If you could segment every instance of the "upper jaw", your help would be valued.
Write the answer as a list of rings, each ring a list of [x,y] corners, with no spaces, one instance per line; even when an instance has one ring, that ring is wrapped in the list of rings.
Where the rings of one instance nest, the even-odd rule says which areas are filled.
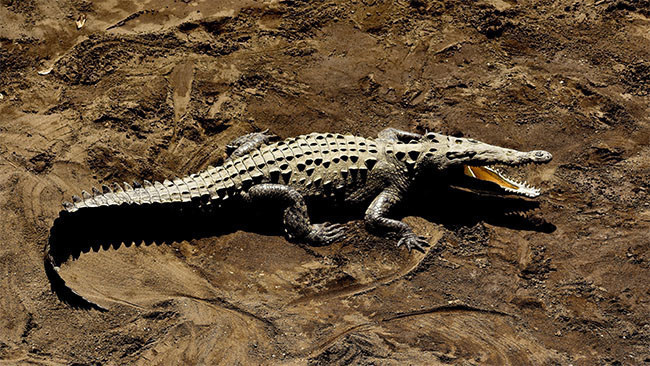
[[[552,156],[548,151],[538,150],[527,152],[523,152],[507,149],[497,151],[491,151],[479,152],[467,160],[464,164],[475,166],[505,165],[512,166],[518,166],[531,163],[538,164],[544,164],[549,162],[552,160]]]

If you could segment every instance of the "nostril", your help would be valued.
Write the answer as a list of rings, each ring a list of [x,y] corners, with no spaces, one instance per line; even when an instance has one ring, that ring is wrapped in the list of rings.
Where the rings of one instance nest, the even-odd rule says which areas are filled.
[[[550,160],[552,158],[551,154],[546,151],[540,150],[534,152],[534,157],[540,159],[546,159]]]

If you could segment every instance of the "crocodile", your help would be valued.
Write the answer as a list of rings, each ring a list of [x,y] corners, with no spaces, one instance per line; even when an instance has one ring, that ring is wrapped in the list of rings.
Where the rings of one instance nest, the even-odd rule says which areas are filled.
[[[454,137],[432,132],[421,134],[389,128],[381,131],[375,139],[335,133],[313,133],[273,142],[274,136],[261,132],[252,133],[238,138],[226,147],[230,155],[222,164],[185,177],[162,181],[105,185],[72,197],[72,202],[64,202],[60,216],[80,215],[101,207],[121,207],[167,205],[190,205],[213,209],[221,207],[226,201],[250,206],[261,199],[275,203],[283,208],[283,226],[288,239],[314,245],[328,245],[343,239],[346,233],[341,223],[311,223],[306,204],[317,198],[355,205],[368,204],[363,218],[368,229],[380,235],[393,235],[399,246],[422,251],[429,246],[427,239],[418,235],[405,223],[390,217],[391,210],[410,194],[415,183],[439,183],[471,186],[471,181],[480,182],[501,193],[535,197],[541,193],[538,189],[508,177],[495,166],[517,166],[548,163],[553,158],[549,152],[541,150],[524,152],[492,145],[468,138]],[[101,310],[106,310],[68,287],[58,273],[60,266],[69,256],[48,242],[45,249],[45,267],[54,289],[54,283],[78,304]]]

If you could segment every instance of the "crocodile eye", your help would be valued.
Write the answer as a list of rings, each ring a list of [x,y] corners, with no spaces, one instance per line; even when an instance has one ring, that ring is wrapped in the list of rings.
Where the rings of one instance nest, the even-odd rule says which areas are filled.
[[[458,144],[462,144],[462,140],[455,140],[455,143]]]

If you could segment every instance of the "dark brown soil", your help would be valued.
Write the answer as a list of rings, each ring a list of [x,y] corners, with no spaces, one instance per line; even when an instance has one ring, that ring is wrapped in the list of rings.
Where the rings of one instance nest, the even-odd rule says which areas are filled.
[[[0,276],[0,358],[8,364],[383,364],[650,365],[650,5],[647,0],[521,1],[507,0],[197,1],[152,0],[146,6],[120,0],[93,2],[82,0],[2,0],[0,10]],[[288,242],[278,233],[247,230],[168,243],[91,251],[64,265],[60,273],[79,292],[111,310],[107,312],[74,310],[53,295],[43,268],[42,251],[61,202],[84,189],[115,181],[158,180],[195,171],[222,160],[225,144],[237,136],[264,128],[284,137],[320,130],[373,136],[388,125],[412,131],[435,130],[522,150],[545,149],[556,157],[549,165],[528,169],[528,181],[541,188],[540,207],[523,218],[490,211],[489,202],[464,200],[464,207],[442,207],[430,191],[427,205],[435,215],[405,210],[406,220],[434,245],[426,254],[411,253],[365,231],[359,216],[346,223],[349,239],[328,247],[310,248]],[[82,16],[87,20],[81,29],[74,24]]]

